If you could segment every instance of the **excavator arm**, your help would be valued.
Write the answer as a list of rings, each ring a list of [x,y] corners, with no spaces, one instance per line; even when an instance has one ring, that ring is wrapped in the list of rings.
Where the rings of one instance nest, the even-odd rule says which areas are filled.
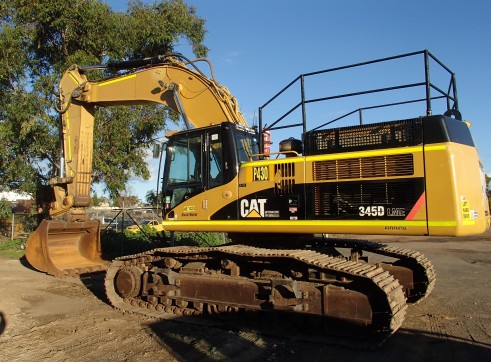
[[[50,204],[49,213],[51,217],[64,216],[64,221],[44,220],[27,241],[26,255],[29,261],[36,268],[54,275],[68,274],[72,271],[78,272],[102,265],[99,235],[100,226],[98,220],[88,220],[85,210],[91,203],[91,196],[94,117],[96,107],[104,107],[153,103],[165,105],[179,112],[182,116],[188,128],[192,127],[199,128],[228,121],[245,126],[248,126],[240,111],[236,100],[227,88],[217,83],[210,63],[212,78],[208,78],[195,64],[199,61],[207,61],[203,59],[191,61],[179,55],[172,55],[138,61],[114,63],[104,66],[80,67],[74,64],[63,74],[59,87],[59,101],[57,109],[61,116],[61,135],[63,147],[63,155],[59,175],[50,181],[56,198]],[[90,81],[87,76],[89,70],[106,69],[121,72],[115,76],[98,81]]]
[[[236,100],[225,87],[218,84],[215,80],[207,78],[201,71],[191,69],[174,57],[163,57],[160,63],[131,71],[126,74],[95,82],[89,81],[82,68],[75,65],[69,68],[62,77],[60,84],[60,99],[62,119],[62,136],[63,140],[65,173],[52,180],[56,199],[50,209],[50,214],[55,217],[70,211],[72,220],[83,220],[84,209],[90,205],[90,194],[92,167],[94,110],[96,106],[103,107],[122,105],[157,103],[166,105],[180,113],[189,127],[193,126],[199,128],[227,121],[248,126],[239,109]],[[125,63],[118,63],[119,68]]]

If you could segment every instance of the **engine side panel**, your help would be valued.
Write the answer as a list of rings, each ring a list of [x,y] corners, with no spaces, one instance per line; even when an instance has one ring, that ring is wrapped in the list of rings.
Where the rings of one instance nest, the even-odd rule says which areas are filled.
[[[243,163],[236,178],[225,185],[203,192],[198,199],[192,198],[177,206],[164,222],[166,230],[183,231],[206,231],[280,233],[329,233],[427,235],[453,235],[476,234],[486,230],[489,216],[483,186],[479,159],[467,126],[463,122],[442,116],[434,116],[415,119],[308,133],[306,137],[306,155],[276,159],[265,159]],[[194,218],[186,211],[199,207],[207,207],[207,219]]]

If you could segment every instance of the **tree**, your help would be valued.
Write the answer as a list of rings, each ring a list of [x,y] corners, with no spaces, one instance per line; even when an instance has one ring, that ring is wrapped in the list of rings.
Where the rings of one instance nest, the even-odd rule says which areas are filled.
[[[3,198],[1,198],[0,201],[0,220],[8,219],[11,217],[12,213],[12,206],[11,202]]]
[[[129,208],[133,207],[137,205],[139,201],[138,197],[133,195],[128,195],[130,196],[118,196],[114,201],[114,206],[122,208]]]
[[[104,196],[98,196],[97,192],[92,195],[93,206],[103,206],[104,204],[108,204],[108,199]]]
[[[183,0],[167,0],[148,5],[138,0],[129,1],[127,12],[114,12],[108,5],[97,0],[75,0],[68,2],[53,0],[35,1],[11,0],[0,4],[0,134],[0,140],[3,146],[0,150],[0,183],[10,189],[20,190],[33,195],[48,184],[50,179],[58,173],[60,154],[58,126],[59,117],[52,107],[56,97],[57,84],[63,72],[72,64],[99,64],[110,61],[133,59],[171,53],[176,43],[184,38],[191,43],[194,54],[199,57],[206,55],[207,49],[203,44],[205,32],[204,20],[197,16],[194,8],[186,5]],[[97,111],[94,141],[94,182],[102,182],[112,198],[119,196],[131,175],[149,179],[149,172],[144,159],[151,142],[166,125],[166,120],[177,120],[177,114],[159,105],[152,107],[135,106],[102,108]],[[97,79],[103,75],[100,71],[90,76]]]
[[[148,190],[145,196],[145,200],[147,204],[152,205],[152,206],[157,205],[158,200],[158,196],[155,190]]]

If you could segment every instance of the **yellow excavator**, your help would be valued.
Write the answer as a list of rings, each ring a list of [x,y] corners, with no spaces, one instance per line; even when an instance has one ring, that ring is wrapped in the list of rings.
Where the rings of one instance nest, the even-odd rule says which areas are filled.
[[[406,57],[423,55],[426,66],[431,58],[447,70],[428,50],[301,75],[297,80],[301,83],[301,102],[284,116],[298,108],[302,110],[302,140],[289,138],[281,142],[279,152],[267,152],[269,131],[288,128],[279,124],[283,116],[268,127],[263,125],[262,114],[269,102],[260,108],[259,127],[249,127],[230,92],[200,70],[196,62],[177,54],[153,59],[108,64],[119,74],[100,81],[88,81],[87,74],[102,67],[72,67],[65,72],[60,84],[64,169],[52,182],[55,197],[50,207],[51,220],[44,220],[27,241],[26,254],[28,261],[39,270],[56,276],[71,275],[107,269],[105,284],[108,298],[117,308],[157,316],[166,313],[189,315],[247,310],[273,310],[341,320],[367,326],[378,333],[391,334],[402,324],[408,303],[418,303],[431,292],[436,279],[432,263],[419,252],[365,240],[325,236],[331,234],[462,236],[483,233],[490,225],[484,173],[467,123],[462,121],[457,102],[455,78],[452,72],[449,91],[445,92],[430,83],[427,66],[425,82],[410,85],[426,89],[426,115],[408,119],[333,128],[318,127],[308,132],[305,111],[307,103],[358,95],[362,92],[310,100],[304,98],[304,79],[309,76]],[[217,247],[173,246],[115,259],[110,264],[102,260],[98,220],[88,220],[85,210],[90,204],[94,109],[98,107],[159,102],[180,112],[188,129],[168,134],[163,182],[163,228],[170,232],[226,232],[233,242]],[[446,99],[446,111],[438,115],[432,115],[431,101]],[[388,261],[369,263],[366,253],[387,257]],[[400,88],[368,90],[367,95]],[[436,98],[431,96],[431,88],[440,92]]]

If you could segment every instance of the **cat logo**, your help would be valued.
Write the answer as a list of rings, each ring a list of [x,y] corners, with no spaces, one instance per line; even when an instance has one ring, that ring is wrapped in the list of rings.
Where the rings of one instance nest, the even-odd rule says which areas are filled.
[[[243,199],[240,203],[240,209],[241,217],[254,218],[260,218],[264,217],[265,213],[265,206],[267,199],[250,199],[252,200]]]

